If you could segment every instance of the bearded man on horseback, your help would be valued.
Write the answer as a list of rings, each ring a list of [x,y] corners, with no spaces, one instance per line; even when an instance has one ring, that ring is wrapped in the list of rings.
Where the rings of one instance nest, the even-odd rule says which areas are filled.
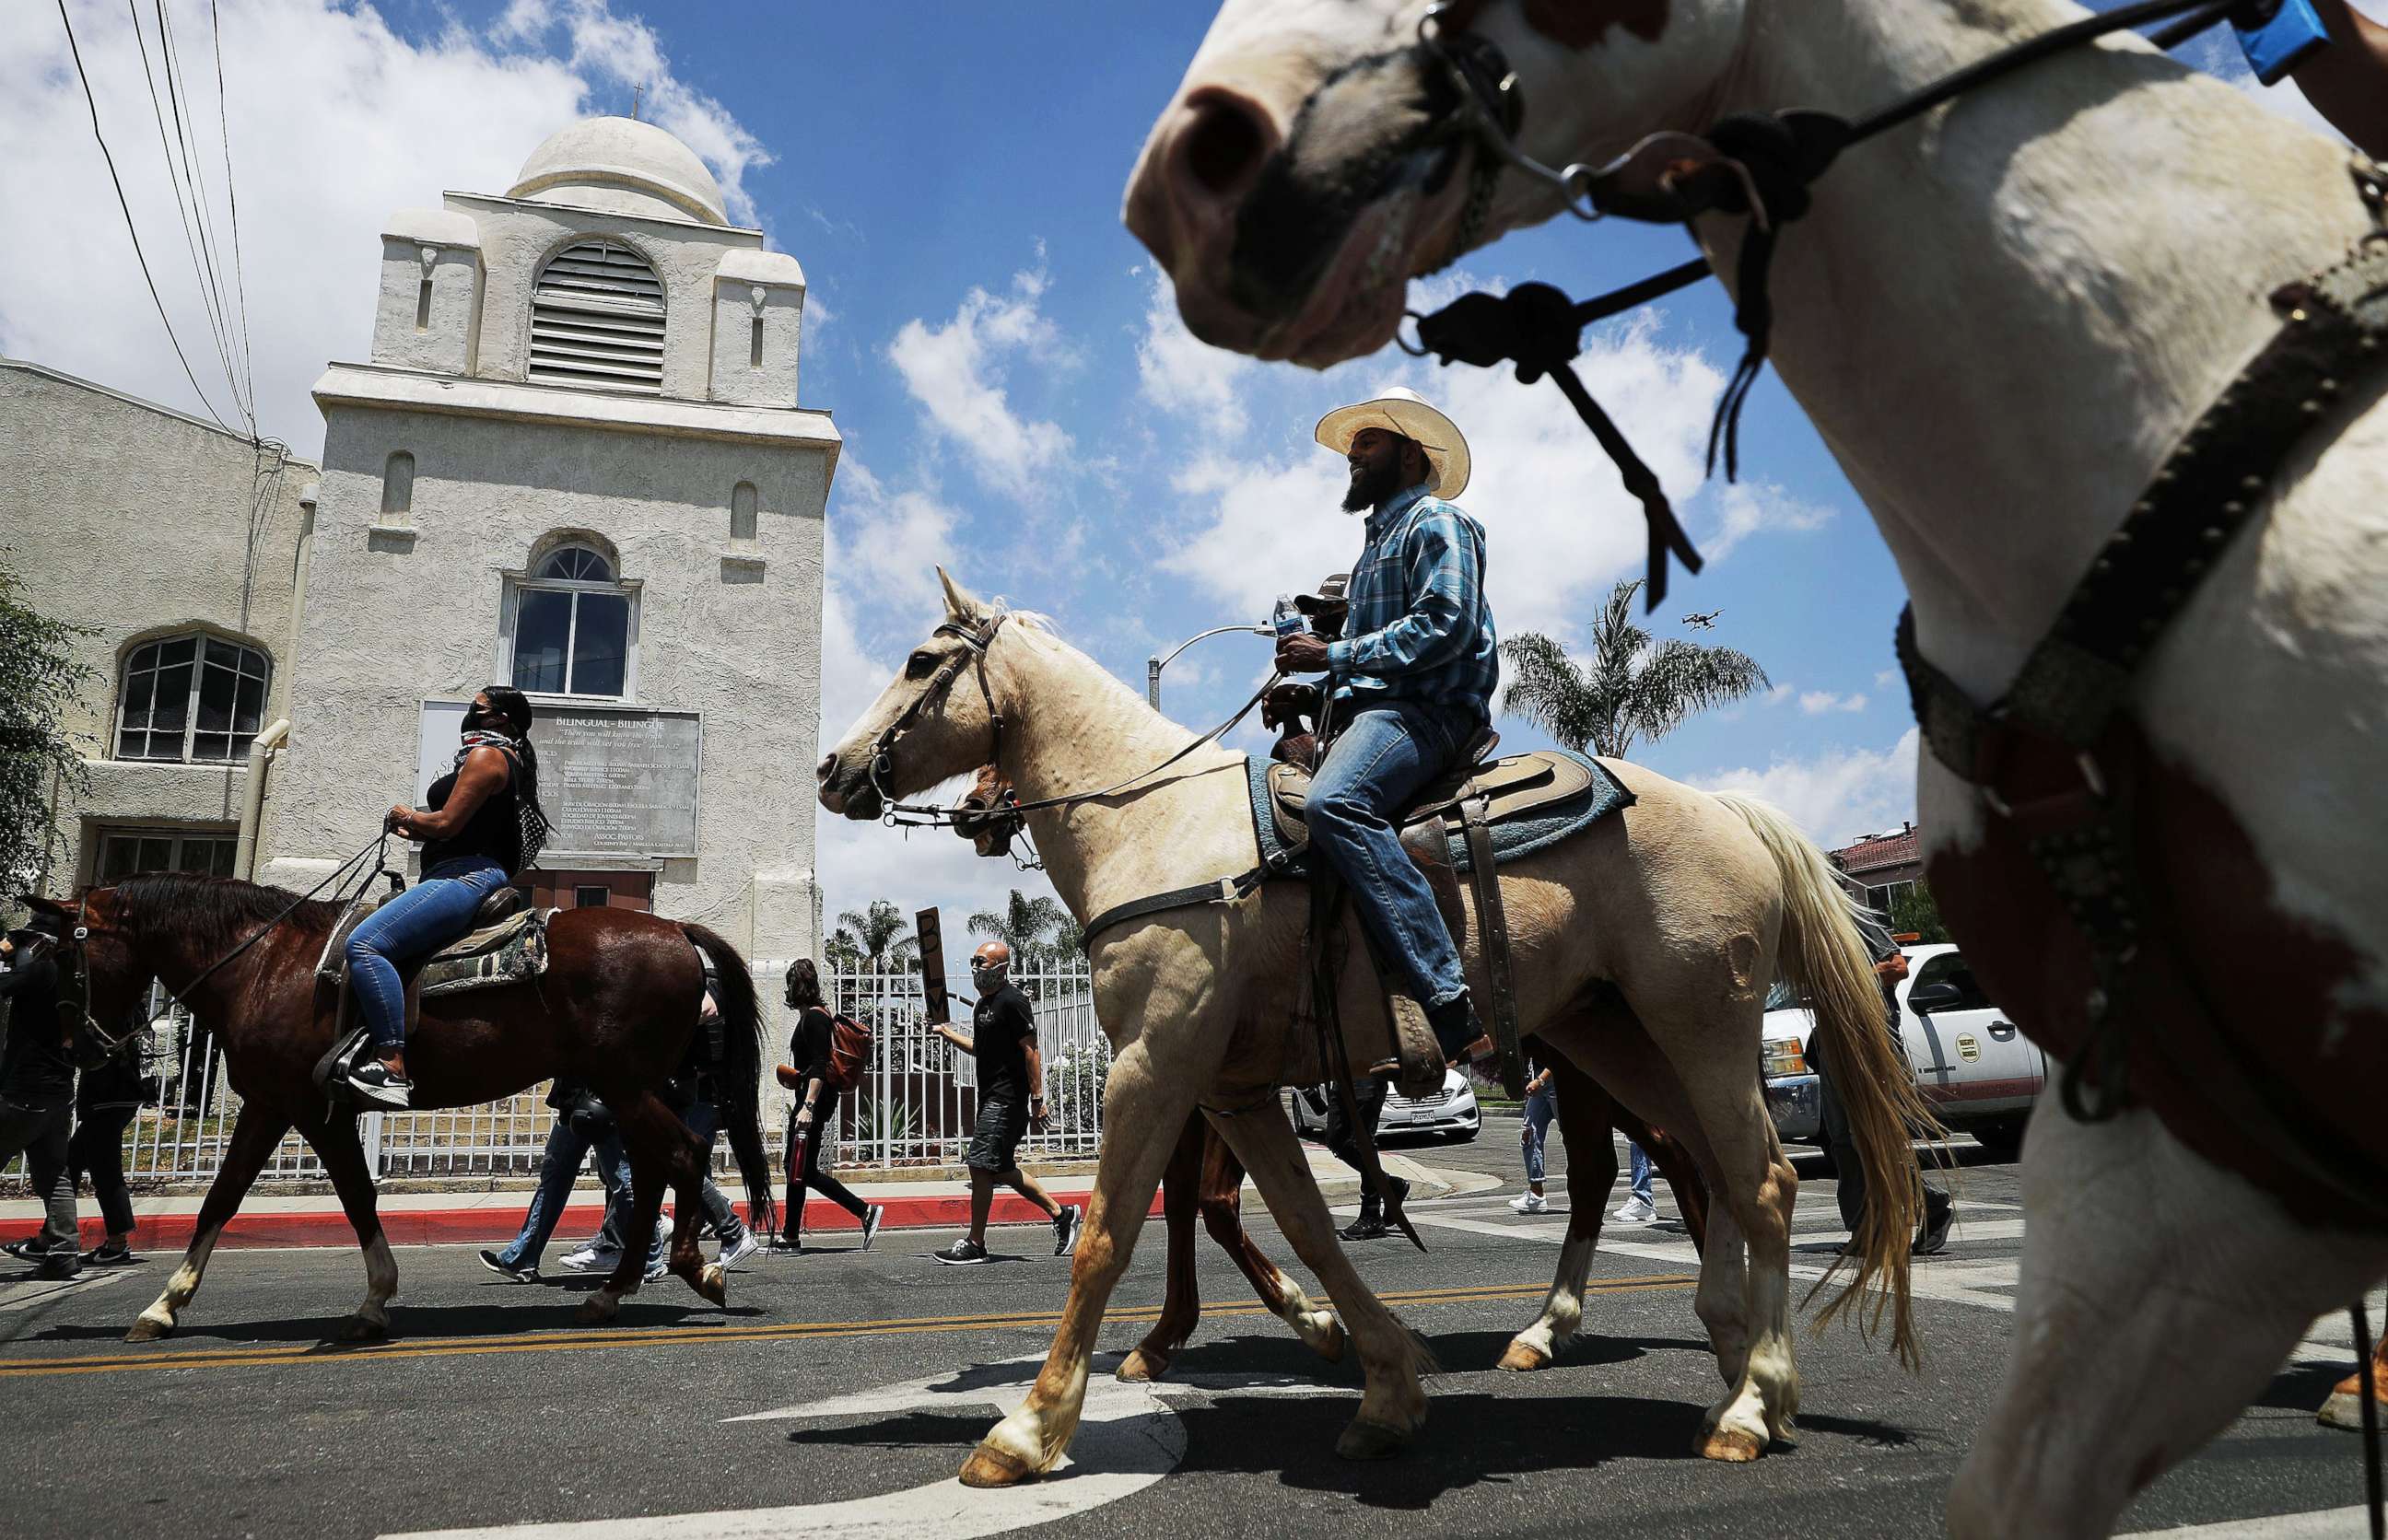
[[[476,695],[462,721],[461,746],[450,773],[431,784],[424,809],[394,804],[385,821],[387,831],[423,841],[422,879],[375,910],[352,930],[345,949],[352,982],[375,1044],[375,1056],[350,1072],[347,1083],[360,1097],[379,1106],[405,1108],[413,1089],[404,1066],[405,986],[396,965],[435,951],[468,932],[482,903],[533,861],[550,826],[538,799],[538,760],[528,739],[533,710],[521,690],[492,685]]]
[[[1482,526],[1449,500],[1464,490],[1470,471],[1467,444],[1454,423],[1414,393],[1395,386],[1374,399],[1331,411],[1316,426],[1317,442],[1346,457],[1351,473],[1344,511],[1367,511],[1365,545],[1349,580],[1347,614],[1339,638],[1297,632],[1281,640],[1276,662],[1284,673],[1326,673],[1333,737],[1311,785],[1307,803],[1312,843],[1341,877],[1378,956],[1405,973],[1434,1029],[1442,1057],[1456,1064],[1493,1052],[1470,1003],[1460,955],[1425,878],[1401,847],[1398,819],[1419,792],[1459,763],[1486,730],[1498,674],[1497,637],[1483,588],[1485,543]]]

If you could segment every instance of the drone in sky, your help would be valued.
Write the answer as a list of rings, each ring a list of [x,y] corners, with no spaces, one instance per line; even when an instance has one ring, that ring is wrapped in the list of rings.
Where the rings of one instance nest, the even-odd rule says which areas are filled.
[[[1683,623],[1688,628],[1704,631],[1712,630],[1718,618],[1722,614],[1721,608],[1710,612],[1688,613],[1683,617]]]

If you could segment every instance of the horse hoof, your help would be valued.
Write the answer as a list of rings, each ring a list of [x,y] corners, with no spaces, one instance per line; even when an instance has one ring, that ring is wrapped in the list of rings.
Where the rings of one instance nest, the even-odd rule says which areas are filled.
[[[1346,1345],[1346,1334],[1339,1322],[1330,1318],[1324,1326],[1314,1332],[1302,1332],[1302,1340],[1327,1363],[1340,1363],[1342,1359]]]
[[[1720,1427],[1705,1435],[1696,1448],[1700,1458],[1729,1463],[1746,1463],[1757,1461],[1764,1452],[1763,1443],[1755,1435],[1744,1430],[1726,1427]]]
[[[387,1323],[362,1315],[354,1315],[343,1321],[338,1339],[348,1343],[362,1343],[384,1340],[387,1334]]]
[[[727,1295],[726,1275],[718,1264],[707,1264],[697,1275],[692,1285],[701,1297],[718,1306],[726,1305]]]
[[[1410,1439],[1410,1432],[1381,1423],[1354,1419],[1340,1436],[1336,1447],[1338,1456],[1348,1460],[1380,1460],[1394,1457],[1404,1449]]]
[[[144,1313],[129,1329],[124,1339],[127,1343],[141,1343],[159,1340],[170,1334],[174,1325],[171,1320],[161,1320]]]
[[[1498,1370],[1515,1372],[1531,1372],[1545,1367],[1552,1361],[1551,1356],[1521,1340],[1513,1340],[1497,1365]]]
[[[1035,1473],[1025,1462],[1007,1452],[983,1442],[973,1452],[961,1470],[959,1479],[963,1485],[974,1488],[991,1488],[1013,1486],[1031,1480]]]
[[[584,1325],[599,1324],[614,1319],[619,1312],[619,1301],[602,1289],[582,1302],[576,1312],[576,1322]]]
[[[2317,1420],[2325,1425],[2357,1432],[2362,1430],[2361,1405],[2358,1391],[2351,1389],[2341,1389],[2333,1392],[2319,1410]]]
[[[1128,1382],[1150,1382],[1162,1379],[1167,1372],[1172,1358],[1167,1354],[1139,1348],[1129,1353],[1120,1365],[1114,1377],[1119,1381]]]

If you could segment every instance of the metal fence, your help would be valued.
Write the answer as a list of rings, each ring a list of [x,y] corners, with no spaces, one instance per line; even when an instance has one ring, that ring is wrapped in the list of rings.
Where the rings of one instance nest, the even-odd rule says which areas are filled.
[[[870,1026],[877,1046],[861,1086],[839,1097],[835,1164],[893,1169],[959,1164],[978,1110],[975,1064],[931,1031],[920,975],[896,971],[823,971],[832,1007]],[[177,1004],[160,995],[145,1052],[149,1072],[160,1078],[159,1104],[143,1109],[125,1132],[126,1172],[134,1186],[205,1181],[217,1172],[240,1105],[211,1034],[197,1029]],[[553,1121],[544,1082],[502,1101],[465,1107],[364,1115],[363,1139],[374,1170],[384,1179],[528,1177],[536,1172]],[[1023,1161],[1092,1155],[1099,1145],[1110,1048],[1096,1021],[1087,976],[1079,970],[1021,975],[1015,981],[1035,1000],[1050,1113],[1047,1130],[1030,1134],[1021,1148]],[[784,960],[752,965],[764,1013],[764,1136],[775,1165],[782,1165],[794,1094],[780,1087],[768,1068],[786,1057],[795,1016],[781,1004]],[[325,1179],[321,1163],[303,1142],[291,1133],[268,1162],[260,1182]],[[22,1164],[0,1179],[0,1193],[22,1195]],[[716,1168],[731,1165],[726,1141],[716,1141]]]

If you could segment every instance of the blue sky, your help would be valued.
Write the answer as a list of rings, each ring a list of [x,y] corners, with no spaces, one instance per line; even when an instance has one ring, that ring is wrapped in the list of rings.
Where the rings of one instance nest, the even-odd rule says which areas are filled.
[[[456,189],[502,192],[537,140],[576,115],[628,110],[636,83],[648,114],[686,137],[811,284],[802,396],[834,411],[848,448],[833,496],[825,735],[839,733],[935,615],[930,562],[944,560],[974,589],[1054,614],[1063,633],[1140,689],[1146,656],[1211,625],[1264,619],[1270,594],[1309,587],[1357,549],[1357,524],[1335,510],[1336,461],[1309,439],[1320,412],[1398,380],[1447,406],[1475,447],[1478,479],[1466,502],[1489,531],[1491,592],[1503,630],[1543,629],[1568,640],[1616,577],[1638,574],[1643,538],[1635,508],[1555,390],[1475,371],[1440,371],[1389,353],[1321,374],[1230,359],[1187,337],[1117,213],[1124,174],[1210,19],[1203,6],[639,4],[563,0],[328,6],[312,0],[228,0],[222,5],[232,145],[248,251],[261,424],[311,455],[322,427],[304,390],[326,359],[364,356],[382,215]],[[1913,743],[1889,645],[1902,590],[1879,538],[1827,453],[1772,373],[1747,410],[1740,488],[1698,477],[1709,407],[1740,347],[1712,284],[1597,331],[1581,369],[1673,493],[1711,564],[1696,580],[1680,574],[1654,629],[1679,636],[1686,610],[1723,612],[1710,639],[1753,653],[1777,683],[1774,696],[1696,718],[1636,758],[1696,784],[1754,787],[1832,843],[1912,816]],[[49,6],[18,6],[0,19],[0,347],[184,407],[192,398],[148,310]],[[70,6],[144,234],[184,339],[203,335],[156,157],[122,9],[91,0]],[[875,896],[963,909],[1037,877],[970,859],[958,841],[824,825],[821,860],[831,914]],[[1611,223],[1518,233],[1423,291],[1540,278],[1583,296],[1684,259],[1682,233]],[[1189,725],[1223,717],[1266,669],[1260,640],[1211,641],[1170,670],[1163,705]],[[186,56],[205,38],[206,7],[184,0],[173,9]],[[1538,740],[1514,718],[1500,724],[1512,745]]]

